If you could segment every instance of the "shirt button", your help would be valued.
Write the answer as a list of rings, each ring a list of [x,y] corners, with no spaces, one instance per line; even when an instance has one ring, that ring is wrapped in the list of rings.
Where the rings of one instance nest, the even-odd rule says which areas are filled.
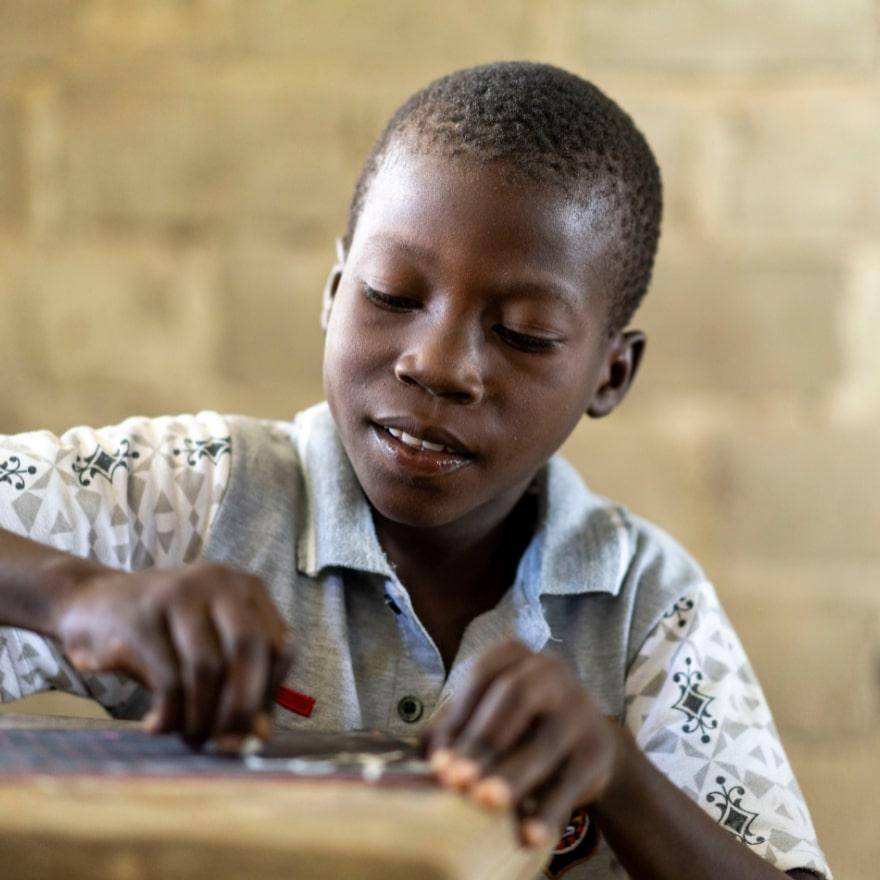
[[[416,697],[411,696],[404,696],[399,702],[397,707],[399,716],[404,722],[413,723],[419,720],[422,716],[424,709],[423,702]]]

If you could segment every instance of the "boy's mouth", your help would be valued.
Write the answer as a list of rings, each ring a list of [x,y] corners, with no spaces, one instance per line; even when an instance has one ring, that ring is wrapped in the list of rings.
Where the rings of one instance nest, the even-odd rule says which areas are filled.
[[[372,426],[374,435],[383,454],[398,468],[425,476],[438,475],[455,471],[471,463],[475,459],[473,454],[461,448],[439,441],[451,439],[446,434],[435,429],[423,430],[419,433],[411,433],[398,426],[373,422]]]
[[[379,422],[373,422],[375,426],[410,448],[425,452],[444,453],[461,457],[472,458],[473,454],[451,434],[445,430],[434,427],[421,425],[411,420],[390,419]]]

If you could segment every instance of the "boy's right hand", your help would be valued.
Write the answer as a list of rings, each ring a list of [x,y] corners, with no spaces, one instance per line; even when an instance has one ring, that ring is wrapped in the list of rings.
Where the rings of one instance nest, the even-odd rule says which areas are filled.
[[[202,562],[181,568],[166,570],[147,569],[133,572],[99,568],[66,594],[55,618],[55,634],[69,660],[82,672],[119,672],[133,677],[153,692],[153,705],[144,722],[151,733],[179,731],[191,745],[201,746],[207,739],[266,735],[275,694],[293,660],[285,624],[259,578],[218,564]]]

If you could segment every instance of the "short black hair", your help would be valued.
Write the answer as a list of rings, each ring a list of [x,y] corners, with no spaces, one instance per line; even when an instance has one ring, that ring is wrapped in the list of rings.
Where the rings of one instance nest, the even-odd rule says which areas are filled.
[[[467,157],[485,164],[498,163],[517,180],[557,186],[568,195],[582,200],[605,199],[600,223],[613,232],[615,273],[614,299],[610,307],[609,332],[614,333],[628,323],[648,288],[659,237],[663,201],[659,168],[645,138],[625,112],[593,84],[572,73],[547,64],[530,62],[498,62],[459,70],[435,80],[409,98],[392,115],[362,167],[351,200],[343,243],[348,252],[369,187],[391,146],[402,140],[408,146],[453,157]]]

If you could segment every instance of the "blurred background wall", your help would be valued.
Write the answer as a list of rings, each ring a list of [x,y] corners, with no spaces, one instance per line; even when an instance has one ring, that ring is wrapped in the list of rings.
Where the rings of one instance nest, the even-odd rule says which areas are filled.
[[[267,0],[0,0],[0,432],[116,422],[129,415],[216,409],[282,418],[321,398],[320,293],[359,164],[389,113],[414,89],[454,68],[502,58],[546,59],[594,80],[632,114],[657,151],[666,186],[666,219],[654,286],[635,324],[649,332],[647,359],[630,400],[607,421],[583,423],[566,449],[591,486],[665,526],[705,564],[761,676],[829,857],[840,878],[877,877],[880,817],[880,355],[880,66],[880,4],[874,0],[501,0],[434,2],[286,2]]]

